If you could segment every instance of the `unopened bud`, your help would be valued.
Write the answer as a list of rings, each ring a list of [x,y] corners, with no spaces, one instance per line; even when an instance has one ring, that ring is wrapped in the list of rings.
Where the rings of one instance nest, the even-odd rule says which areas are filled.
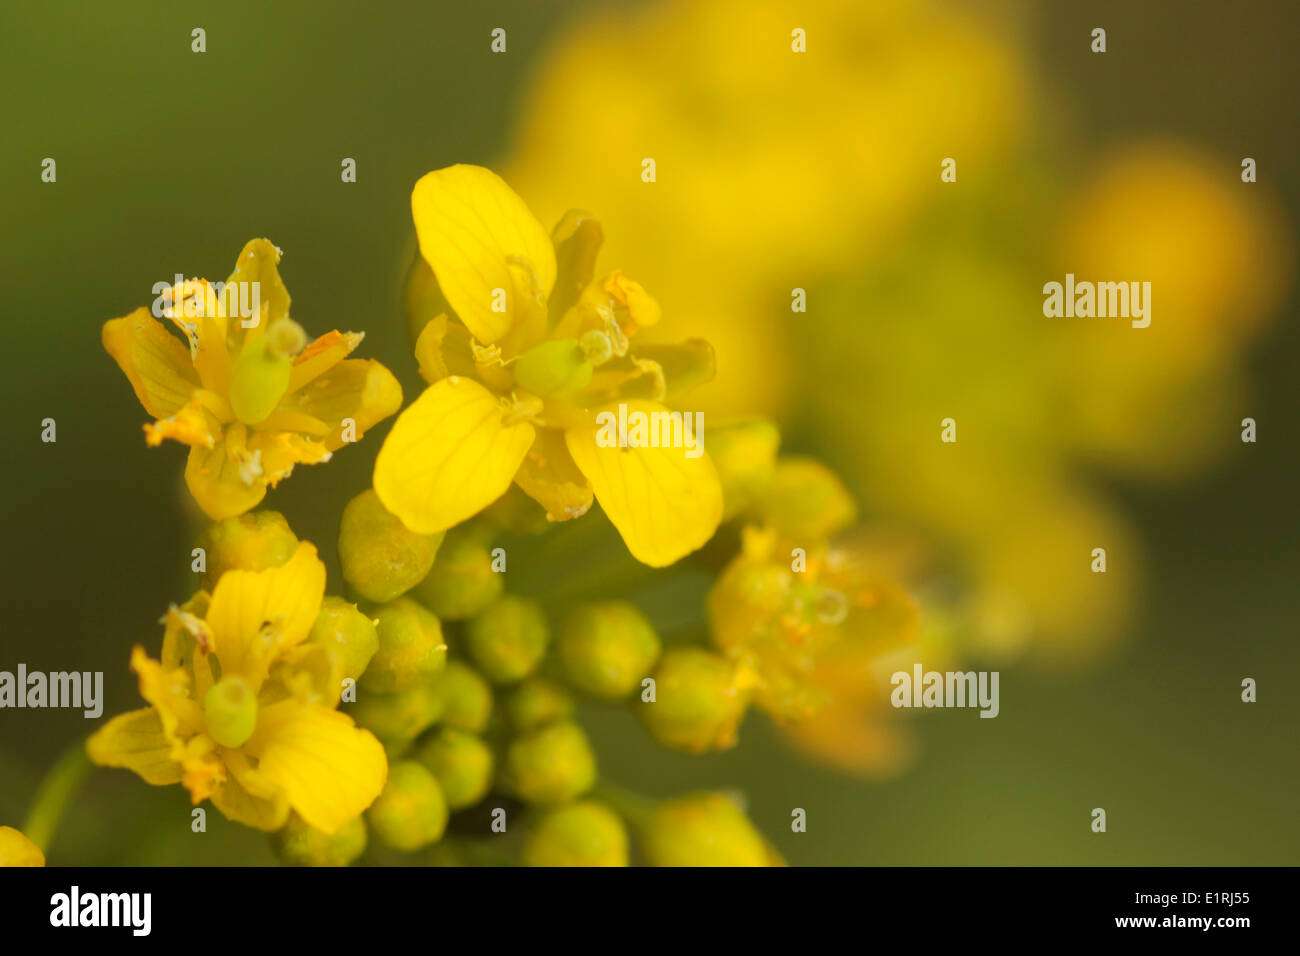
[[[561,685],[547,678],[535,675],[525,680],[510,692],[504,703],[505,715],[513,729],[521,732],[537,728],[551,722],[571,717],[575,709],[575,703],[571,694]]]
[[[498,684],[507,684],[521,680],[533,671],[544,655],[549,641],[549,629],[540,605],[530,599],[507,594],[469,622],[466,635],[466,645],[470,656],[478,668],[489,681]]]
[[[442,721],[449,727],[475,733],[484,729],[491,714],[493,703],[493,695],[490,686],[478,672],[461,660],[448,660],[444,670],[438,677],[434,685],[434,692],[438,697],[442,711]]]
[[[566,676],[576,688],[595,697],[612,700],[622,698],[633,692],[648,675],[660,655],[660,642],[649,622],[633,605],[622,601],[606,601],[583,605],[570,612],[563,622],[557,642],[558,655]]]
[[[205,552],[206,571],[204,577],[204,585],[210,592],[223,573],[229,570],[262,571],[282,565],[295,553],[299,542],[283,515],[275,511],[263,510],[225,519],[209,525],[199,536],[198,543]]]
[[[417,603],[407,598],[400,598],[376,609],[379,648],[363,674],[362,685],[368,690],[380,693],[395,693],[429,681],[446,666],[446,648],[439,620]]]
[[[296,813],[292,813],[284,827],[270,835],[272,848],[282,863],[289,866],[326,867],[340,867],[349,865],[363,853],[367,842],[366,826],[362,818],[358,817],[346,822],[333,834],[327,834],[312,827],[300,818]]]
[[[442,728],[427,741],[422,743],[413,756],[434,774],[441,787],[448,805],[453,811],[475,805],[487,794],[493,779],[494,758],[491,748],[480,738],[473,734],[449,728]]]
[[[464,620],[477,614],[497,599],[504,589],[504,576],[493,571],[491,554],[484,542],[464,529],[458,529],[448,533],[427,576],[410,593],[441,620]]]
[[[664,655],[655,674],[656,696],[654,701],[639,703],[642,721],[654,738],[663,745],[692,753],[724,749],[734,745],[738,727],[745,714],[752,692],[735,665],[725,657],[700,648],[684,647],[670,650]]]
[[[448,807],[438,782],[429,770],[415,761],[406,760],[390,765],[386,786],[367,812],[367,819],[376,838],[390,848],[410,852],[427,846],[442,838],[448,819]]]
[[[617,867],[628,865],[628,835],[622,820],[604,805],[593,801],[582,801],[546,813],[528,832],[522,851],[524,865],[537,867],[568,866]]]
[[[514,738],[507,750],[504,770],[506,783],[519,799],[531,804],[553,806],[568,802],[582,795],[594,785],[597,774],[595,756],[582,729],[573,721],[559,721]]]
[[[444,533],[429,535],[412,532],[394,515],[386,509],[372,488],[351,499],[343,511],[338,544],[344,579],[365,599],[379,603],[390,601],[400,596],[424,579],[432,567]]]
[[[641,833],[642,847],[649,865],[664,867],[727,866],[734,867],[756,867],[781,865],[781,861],[741,810],[730,800],[720,793],[698,793],[666,801],[655,808]]]

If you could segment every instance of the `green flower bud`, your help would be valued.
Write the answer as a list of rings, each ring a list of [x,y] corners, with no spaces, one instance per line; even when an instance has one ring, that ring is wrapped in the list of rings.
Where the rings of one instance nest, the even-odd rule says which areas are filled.
[[[324,648],[332,665],[332,698],[336,701],[342,690],[342,681],[346,678],[359,679],[379,648],[379,638],[373,621],[349,602],[337,596],[327,595],[307,640]]]
[[[785,458],[778,461],[768,488],[761,501],[761,512],[764,519],[785,537],[798,540],[827,538],[852,523],[856,514],[856,505],[838,476],[829,469],[814,460],[801,458]]]
[[[393,694],[374,693],[363,688],[350,712],[359,725],[372,732],[391,754],[399,754],[424,731],[442,718],[444,710],[443,699],[434,683],[421,683],[407,690]]]
[[[655,808],[641,832],[642,848],[648,863],[653,866],[672,867],[723,866],[734,867],[755,867],[781,865],[780,860],[741,810],[724,795],[716,793],[697,793],[664,802]]]
[[[513,729],[520,732],[531,730],[557,720],[569,719],[575,712],[575,703],[571,695],[563,686],[549,679],[536,675],[527,679],[511,691],[504,704],[505,715]]]
[[[775,471],[780,438],[779,430],[771,421],[760,418],[750,418],[713,426],[706,435],[706,448],[716,467],[723,489],[725,518],[729,518],[754,505],[761,497],[770,483]]]
[[[423,580],[432,567],[444,533],[428,535],[414,533],[385,508],[374,491],[370,489],[354,497],[343,510],[338,544],[344,579],[364,598],[380,604],[395,599]]]
[[[262,336],[246,341],[232,365],[229,396],[231,407],[239,421],[251,425],[261,423],[276,409],[288,388],[294,355],[302,349],[307,339],[301,327],[289,318],[276,319]]]
[[[643,723],[655,739],[666,746],[694,753],[723,749],[734,745],[738,728],[752,696],[752,676],[721,655],[700,648],[684,647],[668,650],[655,673],[655,700],[639,704]]]
[[[519,681],[532,672],[545,654],[549,639],[549,629],[540,606],[533,600],[507,594],[472,620],[467,628],[466,647],[479,670],[493,683],[504,684]]]
[[[379,648],[362,676],[362,686],[372,692],[393,693],[409,689],[417,684],[429,681],[446,666],[446,649],[439,620],[417,603],[406,598],[400,598],[393,602],[380,606],[376,611]]]
[[[448,805],[454,811],[475,805],[487,794],[493,779],[494,758],[491,748],[477,735],[449,728],[443,728],[420,746],[413,756],[432,772],[438,780]]]
[[[545,806],[562,804],[579,797],[594,785],[597,774],[595,756],[583,731],[575,722],[565,720],[553,723],[515,738],[507,748],[504,771],[505,781],[514,794],[527,803]]]
[[[222,520],[207,527],[198,538],[198,545],[204,550],[206,571],[203,578],[205,589],[212,590],[222,574],[229,570],[261,571],[282,565],[294,554],[299,542],[283,515],[274,511],[259,511]]]
[[[529,831],[522,849],[522,859],[525,865],[535,867],[572,866],[620,867],[628,865],[628,835],[622,820],[604,805],[591,801],[582,801],[546,813]]]
[[[379,841],[390,848],[408,852],[420,849],[437,841],[443,836],[448,820],[448,807],[438,781],[428,769],[414,761],[406,760],[390,765],[386,786],[366,813],[371,830]]]
[[[483,731],[491,714],[493,703],[493,694],[490,686],[478,672],[464,662],[452,659],[448,661],[444,670],[434,685],[434,692],[438,697],[442,710],[442,720],[448,727],[473,733]]]
[[[567,678],[577,688],[595,697],[612,700],[622,698],[633,692],[649,674],[660,654],[661,644],[648,620],[631,604],[621,601],[607,601],[579,606],[566,616],[557,639],[557,652]]]
[[[514,366],[515,382],[524,390],[539,396],[554,396],[584,388],[590,381],[593,374],[593,365],[587,358],[587,351],[577,339],[559,339],[543,342],[520,355]]]
[[[504,589],[504,576],[492,570],[492,560],[488,547],[466,529],[457,529],[447,534],[430,572],[410,593],[442,620],[464,620],[477,614],[497,599]]]
[[[332,835],[315,829],[300,818],[296,813],[292,813],[284,828],[269,835],[272,848],[282,863],[289,866],[330,867],[348,866],[363,853],[367,842],[366,826],[361,816],[350,820]]]
[[[231,674],[223,678],[210,688],[204,698],[204,717],[208,735],[220,745],[229,748],[240,748],[252,735],[256,727],[258,708],[257,698],[249,684],[239,675]]]

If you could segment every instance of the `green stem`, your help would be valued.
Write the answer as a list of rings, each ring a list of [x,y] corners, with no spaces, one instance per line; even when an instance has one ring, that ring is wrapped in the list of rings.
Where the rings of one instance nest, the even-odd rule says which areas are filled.
[[[68,805],[79,790],[93,768],[85,751],[85,740],[79,740],[68,748],[46,774],[38,786],[22,832],[45,853]]]
[[[640,829],[646,827],[657,801],[601,779],[592,790],[592,796],[601,801],[606,803],[635,828]]]

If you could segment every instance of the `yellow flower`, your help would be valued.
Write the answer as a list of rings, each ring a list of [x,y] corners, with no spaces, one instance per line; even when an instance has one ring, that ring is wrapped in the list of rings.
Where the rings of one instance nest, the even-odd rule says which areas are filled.
[[[250,510],[299,463],[326,462],[337,447],[359,439],[367,429],[395,412],[401,403],[401,388],[387,368],[373,360],[345,360],[364,335],[332,331],[307,344],[303,329],[288,316],[290,299],[276,268],[281,252],[264,238],[247,243],[230,278],[219,287],[200,279],[181,282],[160,294],[153,310],[174,322],[188,342],[188,349],[146,307],[104,324],[101,341],[129,379],[140,403],[157,420],[144,428],[151,447],[170,437],[192,447],[184,475],[191,493],[208,517],[218,521]]]
[[[0,826],[0,867],[44,867],[45,857],[40,848],[17,829],[7,826]]]
[[[722,515],[721,485],[710,457],[691,445],[681,426],[692,421],[663,404],[672,394],[712,377],[713,349],[701,341],[633,349],[632,336],[660,320],[660,307],[639,284],[617,271],[596,278],[593,266],[604,237],[596,221],[576,211],[565,215],[550,237],[504,180],[485,168],[460,164],[427,174],[413,187],[412,208],[421,256],[413,272],[407,300],[415,315],[417,361],[430,387],[398,417],[378,456],[373,485],[384,506],[415,532],[433,534],[466,520],[503,495],[513,481],[557,522],[583,515],[597,499],[635,557],[651,566],[666,566],[703,545],[713,535]],[[611,441],[601,425],[622,414],[660,422],[675,414],[682,447]]]
[[[303,689],[306,682],[293,670],[309,649],[302,647],[318,617],[324,593],[325,569],[312,544],[303,542],[285,565],[262,571],[231,570],[221,577],[210,596],[202,591],[183,607],[169,611],[161,661],[152,660],[137,646],[131,662],[149,706],[117,716],[92,736],[86,747],[95,764],[131,769],[151,785],[184,784],[196,804],[208,797],[227,818],[267,831],[284,826],[291,808],[312,827],[330,834],[363,812],[381,792],[387,776],[386,754],[375,737]]]

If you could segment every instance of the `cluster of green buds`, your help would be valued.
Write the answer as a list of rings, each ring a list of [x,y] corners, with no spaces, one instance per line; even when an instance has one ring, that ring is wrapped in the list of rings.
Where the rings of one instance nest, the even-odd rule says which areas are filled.
[[[359,826],[326,839],[293,820],[274,841],[283,860],[311,864],[339,863],[362,852],[368,832],[374,852],[427,853],[426,862],[471,863],[496,841],[488,861],[530,865],[727,864],[767,865],[780,860],[738,807],[718,794],[703,793],[658,803],[628,794],[600,779],[594,748],[578,718],[583,701],[632,707],[655,740],[682,751],[699,752],[731,744],[752,694],[752,679],[725,655],[698,646],[667,649],[647,617],[627,601],[604,599],[573,604],[553,622],[538,601],[506,591],[504,551],[495,545],[502,524],[521,526],[501,512],[434,535],[416,534],[386,510],[373,491],[362,492],[345,507],[337,550],[353,604],[327,602],[319,629],[321,646],[343,648],[365,642],[343,640],[340,618],[346,606],[367,620],[372,634],[363,668],[349,659],[355,692],[344,695],[344,709],[383,743],[389,759],[388,783]],[[246,535],[259,535],[263,548],[282,547],[273,531],[288,531],[277,517],[265,512],[239,519]]]

